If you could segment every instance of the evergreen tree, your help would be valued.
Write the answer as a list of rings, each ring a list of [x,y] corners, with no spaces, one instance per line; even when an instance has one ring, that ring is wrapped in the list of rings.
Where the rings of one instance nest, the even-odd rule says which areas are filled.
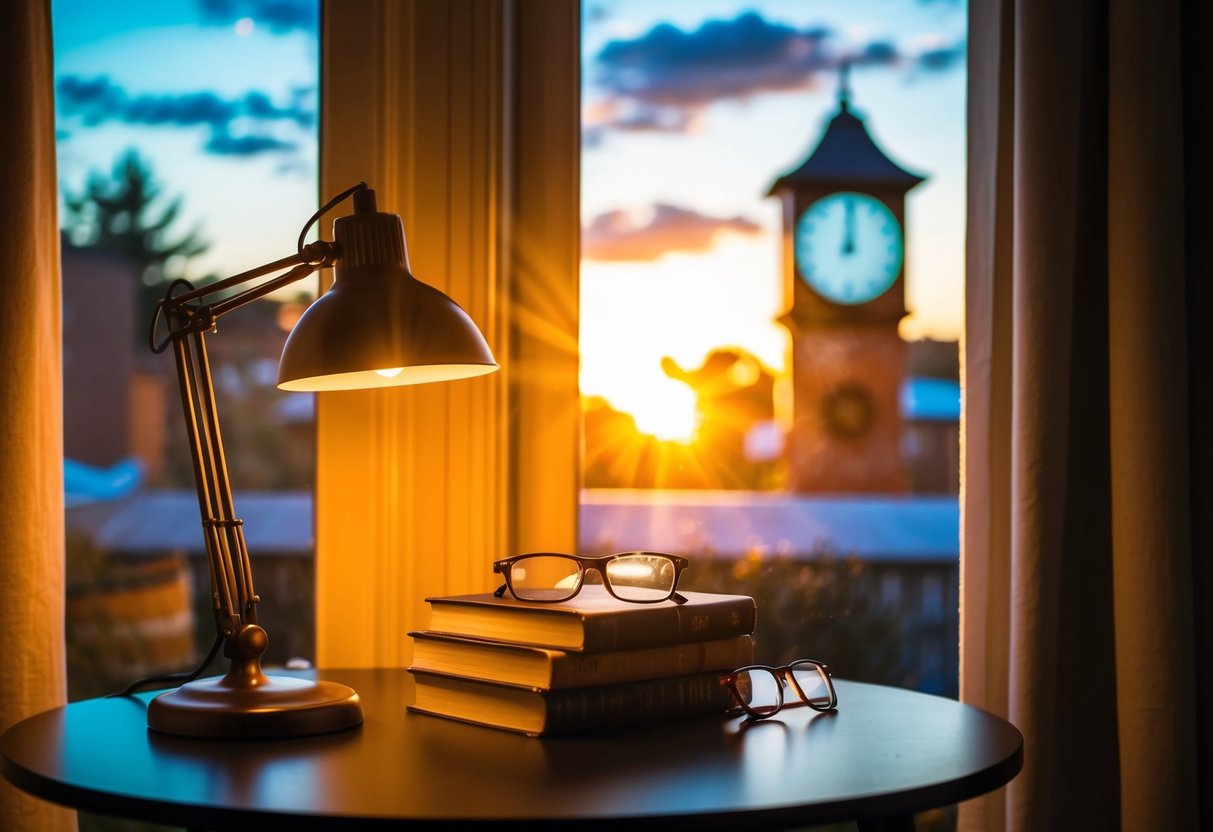
[[[153,307],[162,297],[169,281],[183,275],[187,260],[205,252],[209,246],[196,229],[180,235],[174,234],[173,228],[180,216],[182,197],[161,201],[162,187],[156,180],[149,163],[131,148],[117,159],[110,174],[91,173],[81,193],[64,193],[66,211],[64,232],[67,242],[82,248],[90,248],[122,255],[133,263],[139,276],[137,299],[138,341],[145,339]]]

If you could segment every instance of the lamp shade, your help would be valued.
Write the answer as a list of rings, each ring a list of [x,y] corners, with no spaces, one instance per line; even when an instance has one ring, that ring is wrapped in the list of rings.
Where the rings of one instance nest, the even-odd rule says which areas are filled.
[[[409,267],[401,218],[395,214],[375,212],[372,191],[356,194],[355,213],[334,222],[334,237],[339,249],[333,286],[307,309],[290,333],[280,361],[278,387],[289,391],[328,391],[397,386],[473,377],[499,369],[488,345],[472,319],[446,294],[414,278]]]

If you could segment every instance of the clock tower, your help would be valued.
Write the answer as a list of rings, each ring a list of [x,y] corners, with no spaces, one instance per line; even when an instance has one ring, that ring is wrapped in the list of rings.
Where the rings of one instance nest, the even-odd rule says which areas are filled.
[[[861,118],[851,111],[846,66],[842,67],[837,110],[810,156],[798,167],[775,180],[768,195],[780,197],[783,207],[782,254],[786,311],[780,320],[790,331],[792,345],[793,423],[785,448],[791,491],[821,493],[885,493],[905,491],[906,483],[900,452],[899,392],[905,375],[906,345],[898,333],[898,323],[907,314],[904,287],[905,235],[905,195],[925,179],[898,166],[874,143]]]

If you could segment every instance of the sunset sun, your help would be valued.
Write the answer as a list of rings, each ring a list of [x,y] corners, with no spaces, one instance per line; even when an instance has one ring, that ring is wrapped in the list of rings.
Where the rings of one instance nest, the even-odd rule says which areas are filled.
[[[690,444],[694,439],[698,421],[695,406],[695,395],[687,386],[673,381],[655,383],[647,388],[644,396],[631,405],[631,415],[635,418],[637,429],[659,439]]]

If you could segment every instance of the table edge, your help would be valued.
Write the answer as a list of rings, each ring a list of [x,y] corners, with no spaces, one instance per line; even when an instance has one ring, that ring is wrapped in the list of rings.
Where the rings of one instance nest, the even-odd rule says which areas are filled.
[[[333,829],[380,830],[415,823],[452,829],[477,828],[565,828],[571,823],[587,829],[611,829],[627,823],[631,828],[668,830],[671,822],[692,823],[705,830],[735,830],[742,818],[746,828],[785,828],[790,825],[814,824],[903,816],[971,799],[1006,785],[1023,770],[1024,744],[1022,733],[1008,721],[968,703],[937,697],[979,712],[1012,727],[1019,739],[1014,751],[1003,760],[960,778],[894,793],[877,793],[860,799],[853,795],[834,801],[790,804],[760,808],[681,813],[595,816],[568,815],[530,818],[440,817],[403,818],[366,815],[342,815],[338,817],[308,813],[228,807],[123,795],[53,779],[19,764],[4,753],[5,738],[23,723],[69,707],[65,704],[24,718],[0,734],[0,776],[31,795],[66,807],[120,817],[178,826],[184,808],[200,826],[235,830],[264,828],[266,823],[288,824],[302,832]],[[934,696],[922,692],[896,688],[919,696]],[[341,673],[343,669],[325,669],[323,674]],[[855,801],[863,800],[862,811],[856,811]],[[802,816],[808,812],[814,816],[808,821]],[[871,685],[846,680],[848,684]]]

